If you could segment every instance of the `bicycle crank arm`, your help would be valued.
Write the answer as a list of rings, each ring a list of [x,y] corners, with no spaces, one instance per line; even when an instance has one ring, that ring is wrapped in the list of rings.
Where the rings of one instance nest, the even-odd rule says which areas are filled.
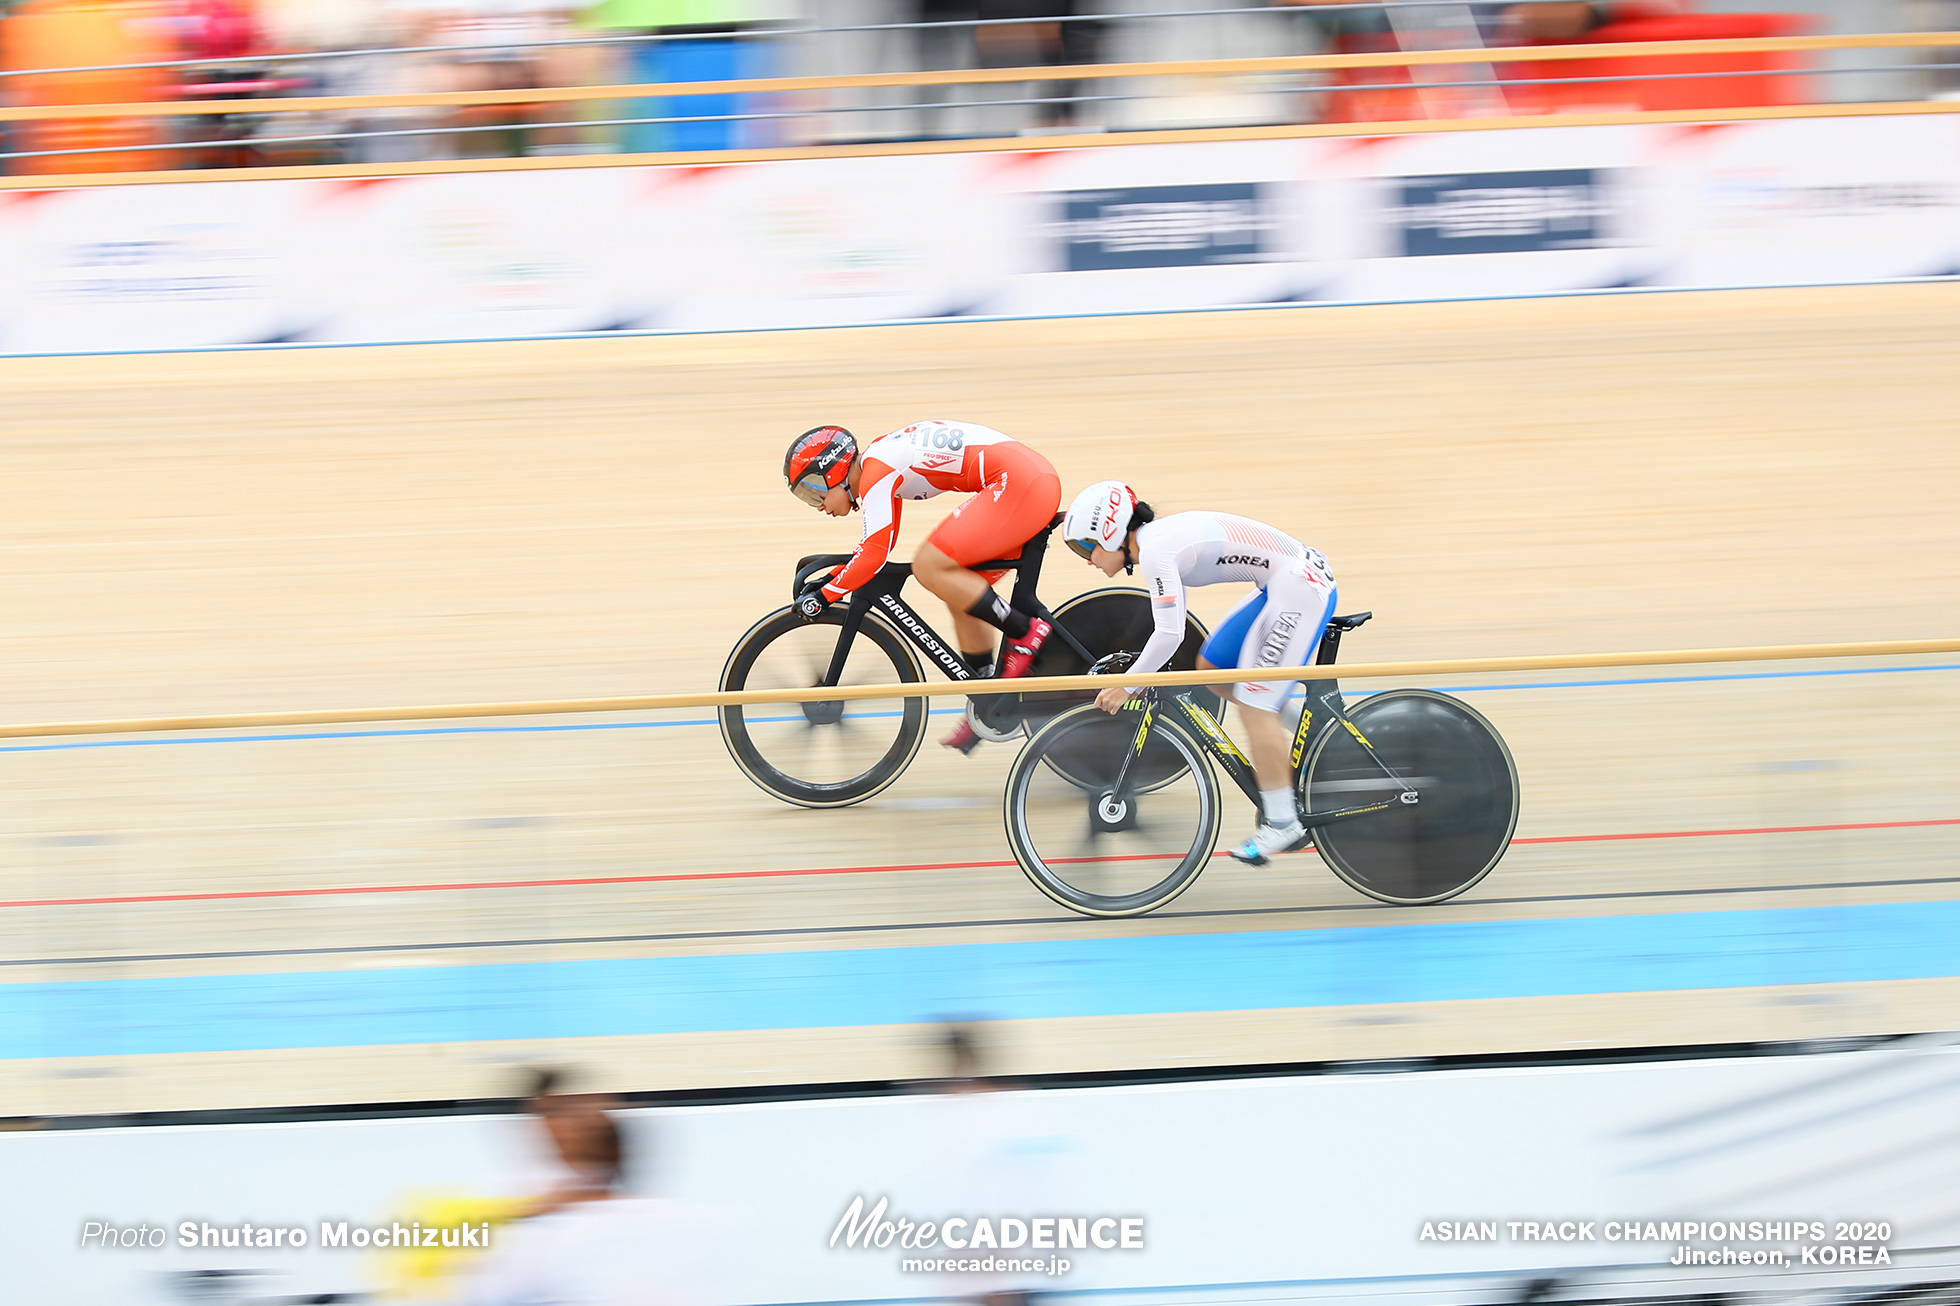
[[[1415,790],[1408,790],[1392,799],[1320,812],[1302,812],[1300,818],[1303,827],[1312,829],[1361,816],[1390,809],[1405,804],[1413,805],[1418,796]]]
[[[1402,803],[1414,805],[1418,802],[1421,786],[1439,783],[1439,777],[1431,776],[1403,777],[1392,774],[1381,779],[1367,780],[1321,781],[1314,786],[1317,792],[1366,794],[1387,792],[1398,794]]]

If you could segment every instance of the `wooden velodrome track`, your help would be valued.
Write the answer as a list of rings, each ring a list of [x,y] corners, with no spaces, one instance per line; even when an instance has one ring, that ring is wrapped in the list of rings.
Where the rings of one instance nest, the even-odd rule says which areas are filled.
[[[23,721],[632,694],[711,687],[736,636],[784,599],[793,558],[856,538],[783,494],[777,466],[789,436],[822,420],[870,434],[934,414],[992,424],[1043,449],[1074,488],[1120,474],[1164,510],[1220,506],[1282,524],[1331,555],[1347,609],[1378,613],[1343,653],[1360,660],[1940,636],[1959,632],[1960,286],[1944,284],[1203,314],[718,336],[0,361],[0,479],[8,488],[0,719]],[[1960,672],[1860,676],[1682,680],[1667,675],[1471,677],[1466,684],[1646,681],[1467,695],[1507,734],[1525,780],[1521,843],[1466,901],[1401,911],[1360,900],[1309,854],[1257,873],[1221,864],[1163,916],[1124,923],[1063,918],[1009,863],[998,813],[1007,746],[962,759],[931,747],[886,795],[855,809],[817,814],[777,805],[735,770],[703,711],[629,729],[465,734],[383,730],[237,732],[287,740],[26,741],[0,754],[0,983],[88,981],[1254,931],[1953,899]],[[1937,979],[1014,1021],[1000,1033],[1002,1070],[1071,1070],[1820,1037],[1950,1026],[1960,1020],[1960,981]],[[931,1072],[917,1023],[871,1026],[41,1057],[16,1046],[0,1064],[0,1115],[493,1096],[511,1062],[572,1058],[620,1088],[876,1079]],[[1058,552],[1043,587],[1051,603],[1099,578]],[[908,514],[905,552],[951,503]],[[1197,600],[1207,621],[1237,597],[1220,589]]]

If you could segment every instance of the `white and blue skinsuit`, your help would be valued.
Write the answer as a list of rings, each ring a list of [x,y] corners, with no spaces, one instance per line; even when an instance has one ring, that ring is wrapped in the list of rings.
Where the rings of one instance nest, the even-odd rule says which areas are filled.
[[[1227,513],[1192,511],[1157,519],[1136,529],[1138,567],[1151,598],[1154,632],[1131,670],[1150,673],[1166,666],[1184,641],[1187,587],[1248,581],[1259,588],[1235,605],[1204,644],[1202,657],[1219,668],[1304,667],[1314,655],[1337,603],[1337,589],[1322,553],[1261,522]],[[1238,684],[1231,696],[1243,706],[1278,712],[1298,678]]]

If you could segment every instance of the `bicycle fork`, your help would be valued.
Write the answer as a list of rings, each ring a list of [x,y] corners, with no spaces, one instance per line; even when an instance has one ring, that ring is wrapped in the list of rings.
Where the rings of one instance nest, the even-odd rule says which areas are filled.
[[[1148,732],[1155,717],[1157,702],[1154,692],[1147,692],[1142,698],[1136,701],[1142,704],[1140,719],[1129,748],[1126,752],[1116,777],[1110,788],[1110,796],[1119,797],[1125,792],[1125,783],[1147,740]],[[1131,705],[1126,704],[1124,710],[1134,710]]]

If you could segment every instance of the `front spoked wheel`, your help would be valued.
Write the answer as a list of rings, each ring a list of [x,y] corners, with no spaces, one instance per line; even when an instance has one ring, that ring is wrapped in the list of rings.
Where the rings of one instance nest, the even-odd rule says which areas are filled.
[[[1200,747],[1180,729],[1160,717],[1152,727],[1138,764],[1159,780],[1155,788],[1141,792],[1127,782],[1120,793],[1114,786],[1138,726],[1134,710],[1109,715],[1088,704],[1056,716],[1032,736],[1010,769],[1005,796],[1005,827],[1016,859],[1035,886],[1055,901],[1087,916],[1114,917],[1141,915],[1174,899],[1194,882],[1212,856],[1220,826],[1219,785]]]
[[[1520,793],[1516,765],[1498,732],[1473,708],[1447,695],[1420,689],[1396,689],[1373,695],[1347,715],[1378,757],[1417,790],[1414,804],[1401,801],[1402,789],[1345,729],[1325,730],[1301,770],[1301,805],[1304,812],[1322,812],[1378,800],[1388,804],[1381,810],[1327,824],[1313,831],[1314,845],[1337,876],[1361,893],[1391,904],[1412,905],[1440,902],[1459,895],[1483,879],[1506,851],[1517,821]]]
[[[810,701],[719,708],[721,733],[733,759],[760,788],[787,802],[813,808],[841,807],[859,802],[883,790],[901,774],[919,750],[927,725],[927,699],[824,701],[814,691]],[[820,683],[831,661],[844,615],[833,608],[816,621],[807,623],[793,608],[765,617],[741,638],[724,669],[723,690],[807,688]],[[895,632],[876,618],[866,618],[854,637],[839,686],[922,681],[919,663]]]

